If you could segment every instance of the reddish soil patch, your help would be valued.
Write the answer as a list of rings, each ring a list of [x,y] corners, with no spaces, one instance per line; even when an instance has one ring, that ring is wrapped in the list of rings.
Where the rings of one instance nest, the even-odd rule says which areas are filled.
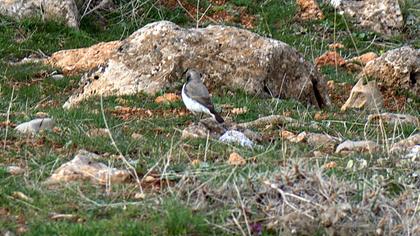
[[[109,112],[123,120],[129,120],[138,118],[142,119],[142,118],[161,117],[166,117],[170,116],[174,117],[184,116],[188,114],[188,111],[184,108],[179,108],[164,110],[163,109],[157,110],[153,110],[141,108],[121,107],[117,107],[117,108],[113,110],[109,110]]]
[[[350,92],[353,86],[351,84],[345,83],[341,83],[331,82],[329,81],[328,83],[328,87],[329,95],[331,99],[333,105],[339,108],[345,103],[348,98],[350,94]]]
[[[207,9],[199,8],[199,19],[205,12],[206,14],[202,17],[202,21],[209,21],[216,24],[219,23],[239,23],[245,27],[243,28],[251,29],[255,27],[254,23],[256,18],[256,17],[247,13],[245,8],[236,6],[232,6],[232,11],[228,11],[220,7],[226,4],[226,0],[210,0],[212,6]],[[173,9],[179,7],[185,10],[187,14],[192,20],[196,21],[197,13],[197,6],[185,0],[161,0],[160,4],[168,8]]]
[[[12,128],[16,127],[16,124],[9,121],[3,121],[1,122],[0,123],[0,128],[4,128],[7,127]]]
[[[405,110],[405,106],[407,101],[407,97],[403,95],[397,95],[396,91],[392,88],[387,88],[379,84],[379,87],[384,99],[384,107],[388,110],[394,112],[400,112]]]

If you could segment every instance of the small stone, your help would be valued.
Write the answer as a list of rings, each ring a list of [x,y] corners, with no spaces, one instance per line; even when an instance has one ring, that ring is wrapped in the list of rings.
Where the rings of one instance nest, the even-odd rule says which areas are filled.
[[[330,44],[329,43],[328,48],[332,50],[338,49],[340,49],[344,48],[344,45],[340,43],[332,43],[334,44]]]
[[[247,108],[233,108],[231,111],[231,113],[236,115],[245,114],[247,112]]]
[[[321,112],[318,112],[314,115],[314,119],[318,121],[324,120],[328,119],[328,114],[326,113]]]
[[[12,192],[11,196],[14,198],[29,202],[33,202],[33,199],[29,197],[23,193],[18,191],[14,191],[16,192]]]
[[[76,221],[80,218],[76,215],[70,214],[62,214],[54,213],[50,215],[50,219],[53,220],[63,220]]]
[[[61,80],[65,78],[65,76],[61,74],[55,74],[50,77],[54,80]]]
[[[54,127],[55,123],[51,118],[38,118],[40,119],[35,119],[21,124],[16,127],[15,126],[15,130],[21,133],[26,134],[35,134],[41,131],[42,130],[51,129]]]
[[[296,134],[294,134],[294,133],[287,130],[282,130],[280,133],[281,138],[290,140],[292,138],[296,136]]]
[[[134,194],[133,198],[139,200],[143,200],[147,197],[146,196],[144,193],[138,192]]]
[[[346,140],[346,141],[337,146],[336,151],[334,152],[339,153],[358,152],[376,152],[380,150],[380,146],[376,143],[372,141],[356,141]]]
[[[337,163],[335,161],[332,161],[327,163],[324,165],[325,170],[326,169],[332,169],[337,167]]]
[[[25,173],[25,169],[22,168],[18,166],[8,166],[6,169],[9,174],[14,175],[19,175]]]
[[[110,133],[109,129],[103,128],[93,128],[91,129],[87,132],[87,135],[90,137],[108,137]]]
[[[303,132],[299,133],[299,134],[295,136],[288,140],[295,143],[300,143],[305,141],[306,140],[306,136],[307,132]]]
[[[143,137],[144,136],[138,133],[132,133],[131,138],[135,140],[141,140]]]
[[[200,165],[201,161],[197,159],[195,159],[191,161],[191,165],[196,166]]]
[[[156,178],[152,176],[146,176],[144,179],[144,181],[148,183],[156,181]]]
[[[235,143],[245,147],[252,148],[254,145],[254,143],[241,132],[234,130],[230,130],[226,132],[219,138],[219,141],[230,144],[232,143]]]
[[[232,153],[231,153],[228,160],[228,164],[234,166],[239,166],[244,165],[246,164],[246,160],[241,156],[238,153],[234,152]]]
[[[329,90],[334,90],[336,87],[336,82],[334,80],[330,80],[327,82],[327,86]]]
[[[54,133],[61,133],[62,129],[61,131],[61,128],[57,127],[54,127],[53,130]]]

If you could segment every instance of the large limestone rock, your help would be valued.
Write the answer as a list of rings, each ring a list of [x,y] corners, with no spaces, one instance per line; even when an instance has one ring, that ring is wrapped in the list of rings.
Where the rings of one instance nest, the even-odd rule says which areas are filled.
[[[353,18],[356,24],[382,34],[386,36],[395,35],[403,26],[404,21],[402,15],[398,0],[340,0],[342,1],[334,0],[330,0],[331,4],[339,9],[340,13],[343,13]]]
[[[38,15],[42,15],[43,18],[50,19],[59,19],[64,21],[68,26],[78,28],[79,26],[79,15],[78,10],[76,4],[73,0],[0,0],[0,14],[5,15],[19,19]]]
[[[53,53],[45,62],[45,63],[61,69],[65,75],[74,75],[86,72],[90,70],[94,69],[103,64],[107,62],[111,56],[115,54],[117,50],[121,43],[120,41],[113,41],[100,43],[87,48],[75,49],[64,50],[57,52]]]
[[[401,88],[410,91],[417,96],[420,96],[420,49],[414,49],[408,46],[404,46],[387,52],[380,57],[368,63],[367,64],[359,75],[359,77],[370,77],[375,79],[379,82],[381,82],[388,88]]]
[[[110,58],[107,64],[92,72],[83,76],[80,87],[63,106],[69,108],[94,95],[127,95],[142,92],[153,94],[165,88],[175,89],[180,86],[182,73],[188,68],[196,68],[203,73],[205,82],[211,91],[213,88],[235,90],[239,88],[253,94],[286,98],[292,98],[319,107],[330,106],[330,100],[328,96],[326,82],[313,65],[305,61],[302,55],[293,48],[283,42],[263,37],[249,31],[227,26],[213,25],[206,28],[192,29],[185,29],[165,20],[144,26],[122,42],[115,55]]]

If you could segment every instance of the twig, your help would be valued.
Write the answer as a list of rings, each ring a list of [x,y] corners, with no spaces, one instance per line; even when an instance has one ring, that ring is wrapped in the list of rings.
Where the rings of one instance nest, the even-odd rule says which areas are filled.
[[[10,119],[10,112],[13,102],[14,99],[13,99],[15,88],[13,85],[11,97],[8,108],[7,112],[6,121],[6,127],[4,140],[3,147],[4,151],[6,148],[6,144],[8,132],[8,130]]]
[[[111,130],[110,130],[105,116],[103,104],[103,98],[102,93],[100,97],[100,102],[101,112],[105,125],[106,129],[108,129],[108,135],[111,141],[111,143],[119,154],[119,156],[127,166],[133,173],[136,179],[136,181],[140,189],[141,193],[143,193],[143,189],[142,188],[141,183],[137,174],[137,172],[133,166],[128,162],[118,147],[112,135]]]
[[[285,192],[276,186],[275,184],[271,183],[267,180],[263,182],[263,183],[280,193],[285,204],[292,208],[293,209],[308,217],[312,220],[316,219],[315,218],[307,213],[302,211],[294,206],[287,200],[286,196],[294,197],[295,198],[305,202],[310,203],[318,207],[322,207],[322,206],[316,203],[311,202],[311,201],[296,195],[289,193]]]
[[[239,229],[242,235],[245,236],[246,236],[246,235],[245,231],[244,231],[236,218],[232,212],[231,216],[232,215],[233,220],[235,224]]]
[[[248,220],[246,213],[244,204],[242,200],[240,192],[236,184],[236,182],[234,182],[234,186],[238,196],[238,199],[241,205],[241,208],[243,213],[246,226],[247,227],[248,235],[251,235],[251,232]]]

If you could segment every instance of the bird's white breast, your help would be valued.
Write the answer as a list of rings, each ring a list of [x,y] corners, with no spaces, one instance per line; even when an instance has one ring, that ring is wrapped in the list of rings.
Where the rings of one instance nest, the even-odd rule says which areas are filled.
[[[209,110],[209,109],[197,102],[192,99],[185,94],[185,85],[184,83],[182,90],[182,99],[184,103],[188,110],[192,111],[193,112],[203,112],[212,115]]]

